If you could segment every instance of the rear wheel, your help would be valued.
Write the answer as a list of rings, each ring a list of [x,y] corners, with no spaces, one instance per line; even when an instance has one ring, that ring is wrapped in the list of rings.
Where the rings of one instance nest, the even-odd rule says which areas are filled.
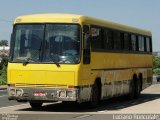
[[[134,98],[139,98],[141,90],[141,84],[140,79],[136,79],[135,84],[135,93]]]
[[[41,107],[43,103],[41,102],[33,102],[31,101],[29,102],[31,107],[34,108],[40,108]]]
[[[131,80],[129,90],[128,99],[133,99],[135,95],[135,84],[134,80]]]

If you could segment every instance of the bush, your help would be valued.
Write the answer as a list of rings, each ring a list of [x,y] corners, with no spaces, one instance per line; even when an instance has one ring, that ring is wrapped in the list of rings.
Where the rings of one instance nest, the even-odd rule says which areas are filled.
[[[6,85],[7,83],[7,67],[4,65],[2,70],[0,70],[0,85]]]
[[[153,70],[153,72],[156,76],[159,72],[160,74],[160,68],[157,68]]]
[[[160,73],[160,57],[158,57],[154,55],[153,58],[153,74],[155,74]]]
[[[7,83],[7,70],[8,58],[7,57],[3,57],[0,64],[0,85],[6,85]]]

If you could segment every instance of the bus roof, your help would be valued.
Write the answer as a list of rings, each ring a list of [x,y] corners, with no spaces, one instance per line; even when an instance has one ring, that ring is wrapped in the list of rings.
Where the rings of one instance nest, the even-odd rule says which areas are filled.
[[[36,14],[30,15],[20,16],[15,19],[14,24],[23,23],[55,23],[53,22],[58,23],[80,23],[80,22],[82,23],[91,24],[99,26],[106,27],[111,29],[122,30],[120,31],[125,31],[133,33],[147,35],[147,36],[151,36],[151,32],[147,30],[141,29],[134,27],[124,25],[116,23],[109,21],[97,19],[95,18],[82,15],[72,14],[55,13],[51,13],[47,14]]]

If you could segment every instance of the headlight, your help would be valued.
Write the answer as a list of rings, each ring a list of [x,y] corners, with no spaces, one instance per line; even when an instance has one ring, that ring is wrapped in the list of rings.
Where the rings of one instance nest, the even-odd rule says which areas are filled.
[[[56,90],[52,92],[51,95],[53,97],[57,97],[57,91]]]
[[[16,96],[22,96],[22,92],[23,93],[22,89],[16,89]]]
[[[63,98],[66,97],[66,91],[59,91],[59,97]]]
[[[15,96],[15,92],[16,94],[15,89],[9,89],[9,91],[8,92],[10,96]]]
[[[76,97],[76,92],[74,91],[67,91],[67,97],[72,98],[72,97]]]
[[[67,97],[73,97],[73,91],[67,91]]]

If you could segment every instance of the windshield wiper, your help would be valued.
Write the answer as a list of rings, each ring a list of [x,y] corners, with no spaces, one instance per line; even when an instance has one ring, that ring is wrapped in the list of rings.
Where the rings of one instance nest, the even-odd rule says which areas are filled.
[[[25,67],[28,63],[32,62],[32,59],[31,58],[27,58],[25,59],[24,59],[23,64]]]
[[[60,67],[60,64],[59,63],[52,60],[52,62],[56,64],[57,67]]]
[[[59,55],[55,54],[57,55],[55,55],[51,57],[50,58],[51,61],[56,64],[57,67],[60,67],[60,64],[56,61],[59,61]]]

